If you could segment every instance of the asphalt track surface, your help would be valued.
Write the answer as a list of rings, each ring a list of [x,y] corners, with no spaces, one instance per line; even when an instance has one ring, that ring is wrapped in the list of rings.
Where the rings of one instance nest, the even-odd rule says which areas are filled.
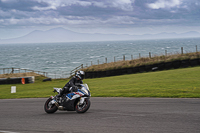
[[[86,113],[82,114],[77,114],[76,112],[58,111],[53,114],[46,114],[44,111],[43,106],[47,98],[35,98],[30,99],[4,99],[0,100],[0,133],[200,133],[200,99],[182,99],[160,98],[91,98],[91,107]]]

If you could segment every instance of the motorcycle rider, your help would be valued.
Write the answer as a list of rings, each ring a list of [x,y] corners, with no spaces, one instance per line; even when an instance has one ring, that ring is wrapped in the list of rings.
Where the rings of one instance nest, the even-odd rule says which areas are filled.
[[[76,72],[75,76],[73,76],[70,80],[63,88],[57,96],[59,98],[60,97],[64,94],[66,94],[72,91],[75,92],[78,90],[78,87],[75,85],[79,84],[83,84],[82,80],[84,79],[84,75],[85,75],[84,71],[79,71],[77,72]]]

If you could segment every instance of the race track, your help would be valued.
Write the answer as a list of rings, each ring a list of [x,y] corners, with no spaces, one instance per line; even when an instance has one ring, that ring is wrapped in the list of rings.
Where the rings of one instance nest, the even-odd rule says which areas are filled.
[[[160,98],[91,98],[91,106],[87,113],[81,114],[77,114],[76,112],[58,111],[53,114],[46,114],[44,111],[43,106],[47,98],[32,98],[30,99],[4,99],[0,100],[0,133],[200,133],[200,99],[182,99]]]

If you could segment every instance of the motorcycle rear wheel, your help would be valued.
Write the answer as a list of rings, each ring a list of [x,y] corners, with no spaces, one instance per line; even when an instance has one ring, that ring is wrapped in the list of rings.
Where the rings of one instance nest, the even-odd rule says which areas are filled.
[[[50,106],[49,103],[52,99],[50,97],[45,103],[44,108],[45,112],[50,114],[51,113],[55,113],[58,109],[58,107],[54,104]]]
[[[77,102],[77,105],[75,107],[75,111],[78,113],[84,113],[89,109],[90,105],[91,104],[89,99],[85,99],[85,100],[82,105],[79,105]]]

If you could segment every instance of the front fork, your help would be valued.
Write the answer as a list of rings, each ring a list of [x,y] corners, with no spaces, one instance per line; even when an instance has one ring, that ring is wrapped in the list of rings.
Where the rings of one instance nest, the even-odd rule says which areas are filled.
[[[84,102],[86,98],[90,98],[88,97],[80,97],[80,99],[78,103],[78,105],[82,105]]]
[[[79,103],[77,104],[82,105],[85,99],[84,97],[80,97]]]
[[[50,99],[51,97],[52,101],[48,103],[53,105],[54,103],[58,108],[59,106],[59,105],[57,101],[56,102],[55,97],[51,96]]]

